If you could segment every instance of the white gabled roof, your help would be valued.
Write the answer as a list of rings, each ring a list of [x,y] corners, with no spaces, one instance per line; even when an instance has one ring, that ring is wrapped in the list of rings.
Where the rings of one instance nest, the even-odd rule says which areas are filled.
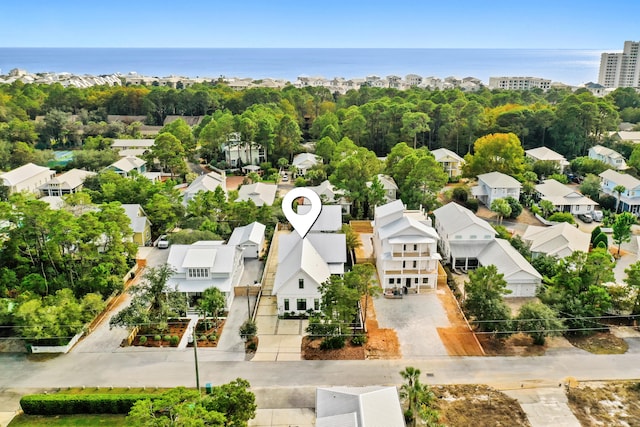
[[[340,230],[342,226],[342,208],[338,205],[323,205],[320,213],[310,231],[327,232],[335,232]],[[311,209],[311,205],[298,205],[297,210],[298,214],[306,214]]]
[[[412,228],[412,234],[416,234],[425,237],[433,239],[436,241],[439,240],[439,237],[434,229],[410,217],[404,216],[404,217],[378,228],[378,234],[381,240],[390,238],[401,235],[406,236],[406,231]]]
[[[46,183],[39,187],[42,188],[48,188],[50,184],[58,184],[58,188],[65,189],[74,189],[78,187],[83,183],[86,178],[97,175],[97,173],[79,169],[72,169],[50,180]]]
[[[558,153],[552,150],[547,147],[541,146],[543,147],[539,147],[532,149],[524,151],[528,156],[541,161],[557,161],[563,164],[568,164],[565,157]]]
[[[600,155],[614,159],[619,158],[623,158],[623,156],[619,153],[609,148],[605,147],[601,145],[596,145],[590,148],[596,153]]]
[[[555,206],[568,205],[588,205],[595,206],[599,204],[570,187],[559,182],[554,179],[548,179],[535,186],[536,191],[541,194],[543,199],[551,201]]]
[[[432,151],[430,152],[434,155],[436,162],[440,162],[448,158],[450,158],[459,162],[463,162],[464,160],[463,158],[454,152],[445,148],[440,148]]]
[[[535,279],[541,280],[542,276],[531,265],[507,240],[501,239],[495,239],[479,254],[478,259],[481,265],[485,266],[490,265],[495,265],[499,273],[503,274],[506,281],[509,283],[510,279],[523,273]]]
[[[279,236],[278,267],[274,281],[273,294],[277,294],[278,290],[294,276],[298,271],[303,271],[319,285],[327,280],[331,274],[328,264],[319,253],[308,239],[301,239],[295,232],[288,235]]]
[[[148,220],[144,211],[140,204],[122,204],[122,207],[125,211],[125,213],[130,220],[132,229],[135,233],[139,233],[144,231],[146,225]]]
[[[142,166],[147,162],[137,157],[132,156],[128,156],[120,159],[112,164],[110,166],[126,172],[133,171],[131,170],[137,169]]]
[[[346,248],[346,238],[345,234],[339,233],[310,233],[305,237],[308,239],[319,254],[327,263],[344,263],[347,261]]]
[[[398,190],[398,187],[394,179],[390,176],[382,174],[378,174],[377,177],[379,181],[382,185],[385,190]],[[371,185],[370,181],[367,185],[367,187]]]
[[[626,141],[640,142],[640,132],[636,131],[618,131],[617,134],[621,140]]]
[[[10,171],[0,174],[0,179],[4,180],[4,185],[9,186],[13,186],[44,172],[49,172],[52,176],[55,172],[46,167],[36,165],[32,163],[28,163]]]
[[[389,216],[394,216],[403,213],[405,208],[403,203],[400,199],[380,206],[375,207],[375,219],[382,219]]]
[[[478,217],[470,210],[454,202],[451,202],[435,210],[433,213],[438,222],[442,227],[444,232],[447,234],[454,234],[472,225],[476,225],[487,231],[489,234],[495,235],[496,233],[492,226],[486,221]]]
[[[233,231],[228,241],[229,245],[259,244],[264,240],[266,226],[258,222],[253,222],[253,223],[240,227],[236,227]]]
[[[570,255],[575,251],[579,251],[588,252],[590,243],[590,234],[581,231],[576,227],[568,223],[563,222],[550,227],[528,226],[522,238],[530,244],[530,248],[532,252],[544,253],[550,255],[555,255],[561,257],[565,257]]]
[[[514,178],[510,176],[500,172],[492,172],[478,175],[478,180],[482,181],[487,185],[492,188],[521,188],[521,183]]]
[[[323,163],[320,157],[312,153],[300,153],[293,157],[292,165],[298,167],[304,166],[308,168],[313,166],[317,164]]]
[[[277,188],[277,184],[268,184],[260,182],[256,183],[243,185],[238,189],[238,200],[245,201],[252,200],[257,206],[272,205],[275,199]]]
[[[185,245],[175,244],[170,246],[167,262],[176,272],[184,274],[190,268],[208,268],[214,274],[222,274],[230,276],[233,272],[234,258],[239,250],[236,246],[224,245],[208,242],[212,244],[201,244]]]
[[[342,387],[318,388],[316,392],[316,407],[317,425],[337,427],[343,425],[324,421],[328,418],[335,422],[347,422],[346,426],[352,426],[353,417],[347,414],[356,414],[357,424],[354,426],[363,427],[405,427],[403,412],[396,387],[386,386],[369,386],[365,387]]]
[[[195,179],[191,183],[184,192],[191,194],[194,194],[200,191],[214,191],[219,185],[226,192],[226,177],[214,171],[206,174],[200,175]]]
[[[610,181],[617,185],[621,185],[625,187],[628,191],[640,187],[640,180],[628,174],[621,173],[611,169],[607,169],[598,175],[602,178]]]

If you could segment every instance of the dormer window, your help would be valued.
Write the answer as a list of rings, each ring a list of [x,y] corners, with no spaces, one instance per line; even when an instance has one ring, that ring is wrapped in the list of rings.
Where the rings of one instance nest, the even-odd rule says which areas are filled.
[[[203,268],[189,268],[188,271],[188,277],[191,278],[208,278],[209,276],[209,269]]]

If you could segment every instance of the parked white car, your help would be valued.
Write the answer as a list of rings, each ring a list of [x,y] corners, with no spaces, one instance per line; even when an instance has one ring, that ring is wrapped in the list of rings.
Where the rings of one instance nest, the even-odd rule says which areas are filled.
[[[594,210],[591,214],[592,219],[597,222],[601,222],[603,219],[603,213],[602,211]]]
[[[161,235],[157,241],[157,248],[162,249],[166,249],[168,248],[170,244],[168,240],[167,235]]]

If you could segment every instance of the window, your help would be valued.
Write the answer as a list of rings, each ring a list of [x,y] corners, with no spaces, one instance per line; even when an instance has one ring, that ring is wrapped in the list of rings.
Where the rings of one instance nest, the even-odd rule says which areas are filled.
[[[428,278],[423,278],[422,281],[423,284],[428,284]]]
[[[285,311],[289,311],[290,310],[290,306],[289,299],[284,299],[284,309]]]
[[[307,307],[307,303],[306,299],[297,299],[297,310],[300,311],[306,311]]]
[[[321,308],[319,308],[320,306],[320,300],[318,299],[314,299],[314,310],[317,311]]]
[[[394,284],[394,278],[389,278],[389,284]]]
[[[417,279],[416,277],[414,280],[414,284],[415,282],[417,284],[419,281],[418,277]]]
[[[402,268],[405,268],[406,267],[406,263],[404,260],[402,263]]]
[[[413,262],[413,267],[414,269],[417,268],[417,262],[415,259]]]
[[[414,244],[413,246],[413,250],[416,251],[417,251],[417,244]]]
[[[304,289],[304,279],[299,279],[299,289]]]
[[[208,278],[209,276],[209,270],[205,268],[192,268],[188,269],[188,277],[191,278]]]
[[[478,237],[475,235],[470,235],[470,239],[475,239]]]

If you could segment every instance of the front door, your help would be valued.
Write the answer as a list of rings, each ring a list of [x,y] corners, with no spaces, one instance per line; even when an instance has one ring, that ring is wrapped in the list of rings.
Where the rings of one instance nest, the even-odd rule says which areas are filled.
[[[406,278],[405,281],[405,286],[408,288],[412,287],[411,286],[411,280],[410,278]]]

